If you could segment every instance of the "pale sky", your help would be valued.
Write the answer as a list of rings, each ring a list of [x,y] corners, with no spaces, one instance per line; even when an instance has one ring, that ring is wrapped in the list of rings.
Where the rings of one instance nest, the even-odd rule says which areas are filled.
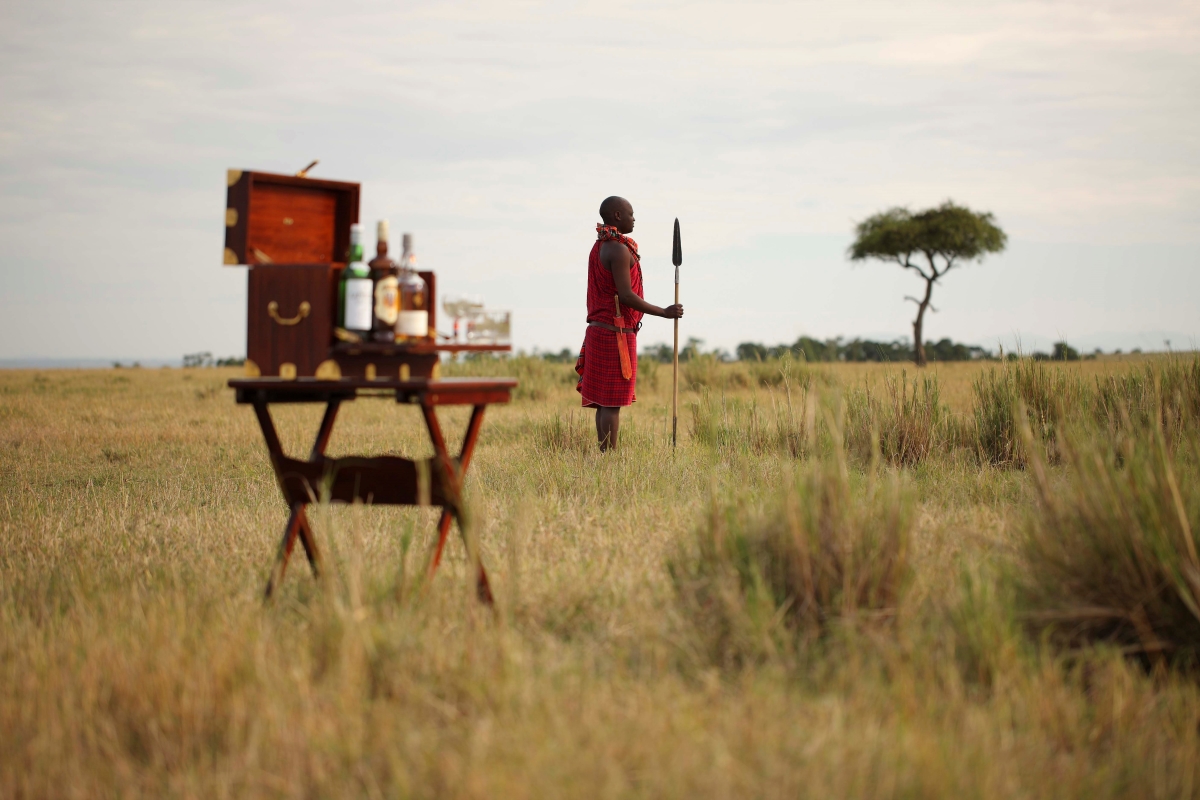
[[[361,182],[364,227],[386,215],[394,232],[413,231],[424,268],[436,270],[442,294],[473,294],[514,313],[515,345],[528,349],[576,348],[583,337],[586,262],[601,199],[619,193],[634,202],[649,301],[665,306],[671,300],[670,226],[677,215],[683,229],[683,333],[731,350],[741,341],[790,342],[800,334],[887,337],[909,334],[918,279],[888,264],[851,265],[844,257],[854,222],[895,204],[920,209],[948,199],[993,213],[1010,238],[1008,252],[950,274],[936,292],[925,334],[994,347],[1000,337],[1041,347],[1061,336],[1082,347],[1189,347],[1200,341],[1200,3],[1192,2],[483,3],[152,2],[4,2],[0,30],[0,271],[0,358],[177,358],[189,351],[244,355],[246,270],[222,266],[226,168],[292,172],[319,157],[313,176]],[[648,319],[639,342],[670,341],[670,323]]]

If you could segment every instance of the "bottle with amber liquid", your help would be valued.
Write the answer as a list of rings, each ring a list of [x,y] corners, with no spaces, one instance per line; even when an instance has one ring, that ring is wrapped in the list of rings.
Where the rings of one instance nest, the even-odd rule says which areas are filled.
[[[428,337],[430,333],[429,328],[428,300],[427,284],[417,271],[417,260],[412,244],[412,234],[406,233],[402,237],[403,249],[399,267],[399,308],[395,331],[397,341]]]
[[[377,227],[377,255],[369,262],[371,279],[373,284],[374,303],[371,339],[378,342],[393,342],[399,313],[399,271],[397,265],[388,255],[389,226],[387,220],[379,220]]]

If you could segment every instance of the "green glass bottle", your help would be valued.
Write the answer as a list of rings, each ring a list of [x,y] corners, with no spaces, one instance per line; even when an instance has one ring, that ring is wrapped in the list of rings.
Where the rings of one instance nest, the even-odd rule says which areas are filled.
[[[348,250],[347,263],[359,262],[363,261],[362,226],[357,223],[352,223],[350,230],[350,241]]]
[[[370,330],[372,318],[371,307],[371,290],[370,269],[363,262],[362,227],[356,223],[351,225],[346,267],[339,283],[337,315],[337,327],[362,335]]]

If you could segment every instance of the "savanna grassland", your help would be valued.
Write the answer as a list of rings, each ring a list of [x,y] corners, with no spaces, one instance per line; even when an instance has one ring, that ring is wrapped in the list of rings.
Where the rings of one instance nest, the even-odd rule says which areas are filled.
[[[617,453],[596,453],[591,416],[578,410],[571,366],[530,359],[455,365],[459,373],[515,374],[523,382],[512,405],[490,408],[468,481],[472,520],[498,601],[494,613],[476,602],[461,541],[453,539],[437,577],[424,581],[434,510],[320,506],[310,513],[329,568],[318,582],[295,557],[277,598],[265,607],[260,597],[286,516],[251,409],[234,405],[226,369],[0,372],[0,797],[1200,797],[1200,362],[1192,354],[1058,364],[1031,361],[911,366],[686,363],[678,451],[669,448],[670,367],[646,363]],[[416,458],[431,455],[415,409],[364,398],[344,406],[329,454],[393,452]],[[322,409],[278,406],[273,411],[287,450],[306,452]],[[446,429],[461,432],[466,412],[444,413]]]

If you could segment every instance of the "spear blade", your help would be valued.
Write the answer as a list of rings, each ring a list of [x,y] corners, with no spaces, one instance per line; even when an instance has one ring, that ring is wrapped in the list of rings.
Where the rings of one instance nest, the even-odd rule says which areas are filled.
[[[672,262],[677,269],[682,263],[682,257],[680,231],[679,221],[676,217],[674,224],[673,249]],[[678,282],[678,273],[676,277],[676,282]]]

